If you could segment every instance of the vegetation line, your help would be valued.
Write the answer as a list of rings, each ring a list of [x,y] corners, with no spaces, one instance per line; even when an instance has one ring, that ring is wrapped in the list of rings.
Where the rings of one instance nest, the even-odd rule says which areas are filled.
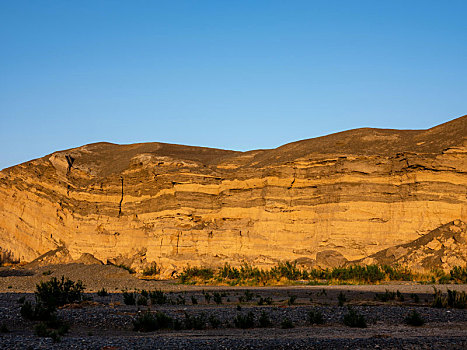
[[[182,284],[221,285],[265,286],[270,285],[300,284],[317,285],[342,284],[377,284],[389,281],[415,281],[426,284],[431,283],[467,283],[467,267],[456,266],[447,274],[440,270],[434,270],[425,274],[415,273],[406,267],[382,265],[369,265],[363,266],[357,265],[327,269],[301,269],[291,262],[285,262],[268,269],[261,269],[245,264],[238,268],[226,264],[218,269],[197,267],[186,267],[179,277]]]

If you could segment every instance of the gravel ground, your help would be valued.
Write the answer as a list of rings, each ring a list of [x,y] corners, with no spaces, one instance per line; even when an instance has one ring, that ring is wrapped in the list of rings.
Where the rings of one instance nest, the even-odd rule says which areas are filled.
[[[411,283],[370,286],[315,286],[250,288],[182,286],[169,281],[140,281],[123,270],[110,266],[85,266],[74,264],[16,272],[0,270],[0,323],[6,326],[10,332],[0,334],[0,349],[200,349],[378,349],[467,349],[467,309],[430,308],[433,295],[433,286],[421,285]],[[71,325],[70,331],[55,344],[51,338],[39,338],[34,333],[34,322],[21,319],[19,298],[34,301],[35,282],[64,274],[74,280],[81,279],[87,285],[86,296],[88,301],[63,307],[58,310],[58,316]],[[184,324],[185,315],[203,315],[220,320],[220,326],[215,328],[207,321],[205,330],[165,330],[143,333],[133,331],[133,321],[138,315],[148,310],[152,312],[161,311]],[[172,303],[161,305],[124,305],[121,289],[162,289]],[[368,328],[351,328],[343,325],[343,317],[348,311],[348,305],[364,316],[368,323]],[[244,330],[235,327],[234,320],[239,314],[245,315],[252,311],[256,324],[255,328]],[[375,300],[375,293],[381,293],[387,290],[401,292],[404,300],[395,300],[384,303]],[[426,322],[421,328],[405,325],[404,319],[412,310],[416,310]],[[313,309],[322,312],[325,323],[319,326],[308,324],[308,312]],[[223,292],[222,304],[216,305],[212,298],[208,304],[203,292]],[[272,322],[272,326],[268,328],[258,328],[258,319],[262,312],[266,313]],[[435,286],[445,292],[446,288],[467,291],[467,285]],[[93,292],[103,287],[112,292],[108,296],[102,297]],[[283,329],[280,325],[286,318],[293,322],[295,328]],[[347,300],[344,306],[338,306],[337,297],[342,291]],[[259,298],[271,298],[272,305],[258,305]],[[419,301],[415,302],[412,293],[418,294]],[[246,300],[246,291],[253,299]],[[192,296],[199,303],[192,305]],[[295,300],[291,306],[290,299]]]

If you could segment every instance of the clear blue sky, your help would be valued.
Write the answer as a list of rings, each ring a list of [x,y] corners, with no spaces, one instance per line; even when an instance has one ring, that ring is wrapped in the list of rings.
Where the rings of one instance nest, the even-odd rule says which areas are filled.
[[[156,141],[242,150],[276,147],[284,143],[363,126],[387,128],[427,128],[467,113],[467,1],[349,1],[200,1],[89,1],[79,0],[36,1],[0,1],[0,169],[59,150],[99,141],[122,143]]]

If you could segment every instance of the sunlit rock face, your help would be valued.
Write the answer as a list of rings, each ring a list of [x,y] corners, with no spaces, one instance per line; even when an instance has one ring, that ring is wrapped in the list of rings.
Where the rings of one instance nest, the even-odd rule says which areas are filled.
[[[138,267],[154,262],[160,263],[165,271],[179,270],[187,265],[218,265],[228,262],[232,264],[247,262],[260,266],[267,266],[278,261],[299,259],[312,265],[317,259],[323,261],[347,261],[361,259],[387,248],[413,241],[432,230],[454,220],[467,221],[467,115],[428,130],[406,130],[358,129],[291,143],[275,149],[240,152],[158,143],[123,145],[97,143],[59,152],[0,171],[0,246],[3,254],[22,261],[30,261],[50,251],[59,250],[68,262],[88,253],[103,262],[126,263]]]

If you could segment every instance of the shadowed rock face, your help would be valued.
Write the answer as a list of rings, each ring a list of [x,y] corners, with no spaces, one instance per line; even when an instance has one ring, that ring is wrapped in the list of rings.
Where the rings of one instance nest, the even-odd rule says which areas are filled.
[[[332,251],[344,261],[361,259],[384,249],[413,241],[437,227],[457,219],[467,221],[467,115],[428,130],[404,130],[358,129],[288,144],[275,149],[240,152],[158,143],[123,145],[97,143],[59,152],[0,171],[0,248],[20,261],[30,261],[50,251],[66,249],[68,259],[77,259],[87,252],[102,261],[140,265],[156,261],[168,271],[177,270],[186,265],[212,265],[246,261],[262,267],[283,260],[315,261],[319,252]]]

